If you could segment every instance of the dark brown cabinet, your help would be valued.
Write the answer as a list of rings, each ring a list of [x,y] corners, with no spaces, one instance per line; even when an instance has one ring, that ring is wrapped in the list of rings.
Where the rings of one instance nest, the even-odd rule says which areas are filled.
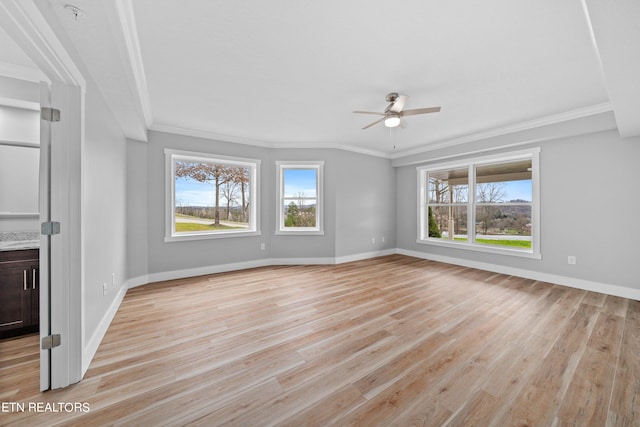
[[[27,250],[7,251],[0,252],[0,337],[11,336],[36,331],[39,324],[39,252],[36,248]]]

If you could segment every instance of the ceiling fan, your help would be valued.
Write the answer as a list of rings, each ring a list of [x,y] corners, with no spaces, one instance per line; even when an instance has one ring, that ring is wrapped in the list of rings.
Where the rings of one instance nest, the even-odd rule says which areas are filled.
[[[353,113],[360,114],[370,114],[382,116],[382,117],[366,126],[361,129],[369,128],[383,121],[386,127],[394,127],[398,126],[405,127],[402,118],[404,117],[423,114],[439,112],[442,108],[440,106],[436,107],[422,108],[407,110],[403,110],[405,104],[409,97],[409,96],[393,92],[386,95],[386,101],[390,103],[385,109],[384,113],[364,111],[353,111]]]

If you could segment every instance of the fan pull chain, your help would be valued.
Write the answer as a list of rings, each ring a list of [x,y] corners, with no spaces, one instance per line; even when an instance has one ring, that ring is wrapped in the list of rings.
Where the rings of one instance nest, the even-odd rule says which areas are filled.
[[[393,148],[395,151],[396,147],[396,135],[397,135],[395,126],[394,128],[389,128],[390,136],[390,137],[393,141]]]

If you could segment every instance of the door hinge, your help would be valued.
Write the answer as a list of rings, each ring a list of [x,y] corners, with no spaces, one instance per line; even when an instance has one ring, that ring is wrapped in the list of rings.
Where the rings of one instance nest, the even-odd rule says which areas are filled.
[[[57,222],[50,221],[48,222],[41,223],[41,234],[44,235],[51,235],[60,234],[60,224],[61,223]]]
[[[42,338],[42,350],[49,350],[55,347],[60,346],[61,342],[61,335],[59,334],[51,334],[53,335],[46,336]]]
[[[47,121],[52,122],[56,122],[60,121],[60,110],[52,108],[46,107],[42,107],[41,110],[41,119]]]

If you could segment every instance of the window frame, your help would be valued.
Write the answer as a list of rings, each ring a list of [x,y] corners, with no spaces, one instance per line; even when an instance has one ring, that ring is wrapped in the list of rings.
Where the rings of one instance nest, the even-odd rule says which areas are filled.
[[[170,149],[165,149],[165,172],[166,178],[165,193],[165,242],[171,242],[253,236],[261,235],[259,213],[260,215],[259,202],[260,168],[261,160],[255,159]],[[245,230],[228,230],[187,232],[175,232],[175,167],[176,161],[186,161],[217,163],[228,165],[247,167],[250,171],[249,206],[249,227]]]
[[[324,196],[323,192],[324,170],[324,161],[276,161],[276,224],[275,235],[324,235]],[[317,171],[316,180],[316,227],[284,227],[284,200],[288,198],[284,193],[284,171],[287,169],[314,169]]]
[[[540,196],[539,163],[540,147],[455,161],[425,165],[417,167],[417,243],[452,248],[537,259],[541,259],[540,242]],[[480,166],[531,159],[531,181],[532,189],[531,212],[531,222],[532,226],[531,237],[532,244],[530,249],[513,248],[504,246],[492,246],[475,242],[476,230],[476,207],[486,205],[486,203],[476,202],[476,168]],[[467,225],[467,241],[450,241],[428,237],[428,198],[429,184],[427,178],[429,173],[464,168],[469,168],[468,178]],[[504,202],[505,206],[512,204]]]

